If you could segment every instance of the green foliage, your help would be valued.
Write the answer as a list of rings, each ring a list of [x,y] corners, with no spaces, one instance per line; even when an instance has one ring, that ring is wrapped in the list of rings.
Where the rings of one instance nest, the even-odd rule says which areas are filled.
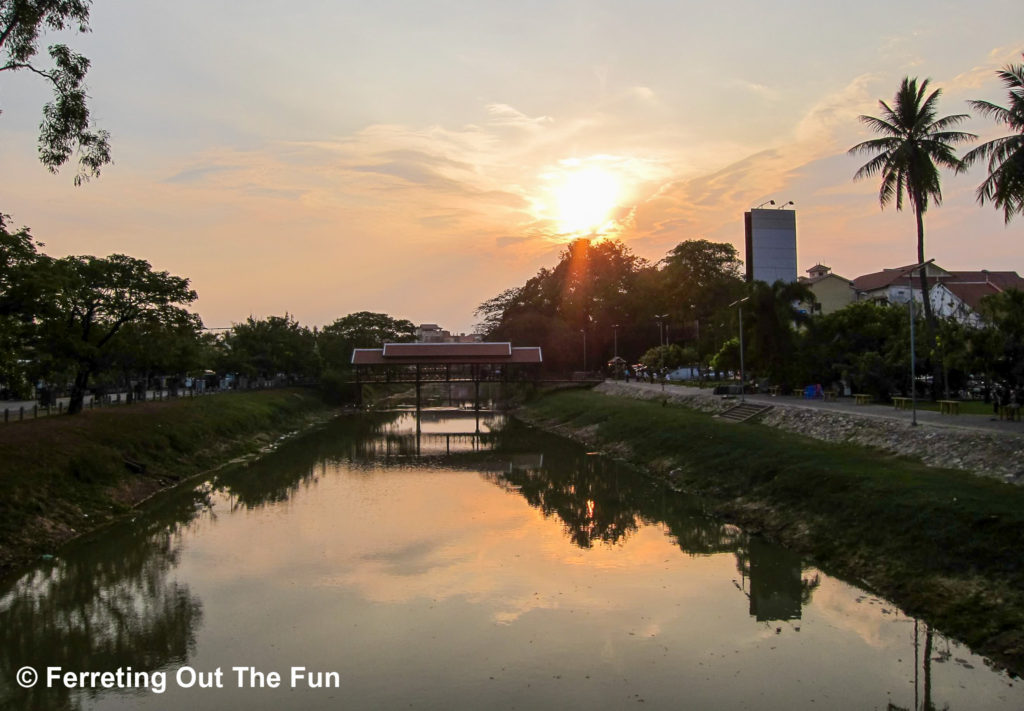
[[[902,210],[905,197],[917,213],[926,212],[930,201],[940,205],[942,198],[938,165],[960,172],[963,166],[955,154],[954,146],[977,138],[973,134],[947,130],[970,118],[964,113],[936,119],[938,101],[942,89],[937,89],[926,96],[929,80],[925,80],[918,85],[917,79],[904,78],[894,97],[893,108],[881,100],[882,118],[862,115],[859,119],[882,137],[859,143],[848,150],[850,154],[874,154],[873,158],[856,172],[855,180],[880,175],[882,180],[878,199],[883,207],[894,200],[897,210]]]
[[[909,388],[909,374],[908,319],[907,310],[866,301],[853,303],[835,312],[810,319],[803,337],[801,352],[803,384],[816,383],[826,386],[843,380],[853,391],[871,394],[883,402],[893,390],[904,391]],[[925,354],[924,349],[919,349],[919,354]]]
[[[740,348],[738,336],[725,341],[717,353],[713,355],[710,361],[711,367],[718,373],[722,373],[730,371],[738,372],[740,367]]]
[[[1006,385],[1018,389],[1024,389],[1024,291],[1010,290],[985,297],[982,301],[981,311],[985,328],[970,334],[970,344],[980,364],[990,376]]]
[[[744,356],[748,372],[768,377],[784,387],[795,385],[797,373],[798,328],[808,319],[797,307],[800,302],[809,303],[814,299],[813,295],[807,287],[798,283],[788,283],[777,281],[770,286],[762,281],[751,284],[749,300],[740,306],[744,311],[745,349]]]
[[[33,240],[27,227],[11,233],[8,229],[9,216],[0,213],[0,389],[20,398],[30,394],[26,345],[33,334],[35,317],[40,313],[43,288],[38,267],[40,256],[37,251],[39,244]]]
[[[385,342],[407,342],[415,340],[415,325],[406,319],[394,319],[386,314],[361,311],[338,319],[321,330],[317,339],[317,346],[325,367],[338,370],[350,368],[352,351],[357,348],[381,348]]]
[[[668,341],[701,342],[697,352],[714,352],[722,338],[721,309],[742,289],[737,253],[731,245],[698,240],[681,243],[656,267],[633,255],[623,243],[611,239],[595,244],[581,238],[567,245],[554,269],[543,268],[521,287],[507,289],[479,306],[480,328],[493,340],[509,340],[518,345],[540,345],[544,350],[545,366],[553,370],[579,369],[582,365],[582,338],[585,331],[589,363],[604,363],[616,352],[631,362],[662,338],[657,315],[669,314],[663,321]]]
[[[235,324],[223,340],[223,355],[220,363],[223,369],[250,377],[273,378],[280,374],[302,378],[316,376],[321,368],[316,349],[316,335],[312,330],[297,323],[287,312],[283,317],[273,316],[263,319],[257,319],[251,316],[243,323]]]
[[[1009,223],[1015,214],[1024,214],[1024,64],[1011,64],[996,72],[1008,92],[1009,106],[1005,107],[982,100],[969,101],[970,106],[983,115],[996,121],[1015,133],[989,141],[971,151],[964,156],[964,163],[970,165],[982,159],[987,159],[988,176],[977,190],[977,199],[982,206],[988,200],[1003,210],[1005,223]]]
[[[88,107],[85,79],[90,64],[88,59],[62,44],[50,45],[47,50],[52,63],[51,68],[43,68],[35,63],[40,35],[46,31],[76,30],[81,33],[89,32],[88,21],[91,2],[87,0],[0,0],[0,50],[3,54],[0,72],[27,70],[45,79],[53,88],[53,100],[44,106],[38,144],[40,160],[51,172],[55,172],[74,155],[78,156],[79,168],[74,180],[76,185],[92,177],[98,177],[103,166],[111,162],[108,132],[93,128]]]
[[[199,328],[198,320],[180,305],[195,302],[198,294],[190,288],[188,279],[171,275],[165,271],[154,271],[148,261],[116,254],[105,258],[89,256],[71,256],[49,262],[50,292],[39,322],[40,351],[52,358],[54,367],[64,364],[75,373],[69,409],[70,414],[79,413],[90,377],[102,368],[119,343],[117,337],[128,324],[148,324],[152,327],[171,326]]]
[[[687,362],[683,349],[679,346],[675,344],[670,344],[649,349],[641,358],[640,362],[648,368],[656,371],[660,371],[664,368],[673,369],[682,366]]]

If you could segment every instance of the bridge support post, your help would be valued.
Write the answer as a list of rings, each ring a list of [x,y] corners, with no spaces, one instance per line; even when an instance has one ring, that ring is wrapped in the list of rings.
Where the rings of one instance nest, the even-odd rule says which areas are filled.
[[[478,365],[473,365],[474,389],[475,392],[474,397],[474,410],[479,412],[480,406],[480,370]]]
[[[421,408],[421,366],[417,363],[416,368],[415,390],[416,388],[416,405],[417,417],[418,419]]]

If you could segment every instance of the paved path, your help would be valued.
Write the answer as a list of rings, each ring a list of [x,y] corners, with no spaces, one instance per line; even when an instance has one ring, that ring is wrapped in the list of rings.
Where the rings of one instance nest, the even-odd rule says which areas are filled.
[[[782,407],[799,407],[832,411],[861,416],[888,419],[911,423],[913,415],[912,410],[897,410],[893,406],[880,404],[858,405],[850,398],[842,398],[836,401],[809,400],[796,396],[774,396],[760,394],[746,396],[747,401]],[[1001,421],[994,415],[978,415],[974,414],[944,415],[934,411],[917,409],[917,421],[920,425],[990,432],[1001,432],[1024,436],[1024,422]],[[659,383],[609,381],[643,390],[673,392],[713,397],[711,388],[701,388],[668,384],[663,386]]]
[[[6,401],[0,401],[0,425],[5,421],[18,421],[22,414],[22,407],[24,419],[29,420],[33,418],[33,407],[38,405],[38,417],[44,417],[48,415],[45,407],[39,406],[37,401],[30,400],[18,401]],[[70,399],[67,395],[56,399],[49,412],[50,415],[56,415],[61,411],[66,412]],[[151,390],[146,390],[146,401],[153,401],[159,399],[166,399],[170,396],[168,390]],[[126,404],[127,398],[127,392],[111,394],[115,399],[111,402],[107,402],[105,406]],[[84,398],[84,409],[90,409],[93,399],[93,395],[87,394]],[[179,397],[187,397],[191,395],[187,390],[182,389]]]

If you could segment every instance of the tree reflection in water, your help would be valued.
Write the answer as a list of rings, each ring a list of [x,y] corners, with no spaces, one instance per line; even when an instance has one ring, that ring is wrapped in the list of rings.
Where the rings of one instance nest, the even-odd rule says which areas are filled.
[[[384,465],[415,461],[419,465],[473,469],[497,486],[522,497],[546,516],[559,518],[571,543],[581,548],[623,544],[643,523],[664,525],[679,548],[690,556],[734,553],[743,583],[737,586],[750,598],[750,614],[760,621],[797,619],[820,581],[815,576],[804,580],[800,557],[710,516],[702,499],[668,490],[641,472],[603,456],[590,456],[574,443],[489,414],[484,432],[470,413],[456,412],[447,420],[444,412],[424,412],[419,419],[407,412],[393,411],[346,417],[301,441],[301,446],[282,448],[242,471],[232,471],[216,477],[215,486],[229,495],[234,506],[252,509],[288,499],[301,489],[313,485],[325,464],[342,462],[372,471]],[[467,438],[459,450],[426,448],[423,430],[428,427],[433,438],[456,433]]]
[[[26,664],[44,674],[48,665],[74,671],[110,671],[130,667],[135,671],[150,671],[185,662],[194,647],[196,631],[202,619],[201,602],[184,586],[170,575],[179,562],[181,530],[209,509],[209,489],[200,488],[171,494],[158,507],[132,521],[75,544],[51,564],[40,565],[0,590],[0,708],[35,709],[81,709],[83,695],[97,696],[97,690],[71,691],[62,688],[46,689],[42,682],[28,691],[16,685],[13,674]]]
[[[612,545],[624,542],[643,523],[663,524],[682,551],[691,556],[734,553],[743,583],[738,586],[750,599],[750,614],[759,621],[800,619],[802,609],[820,583],[820,576],[813,575],[804,580],[802,561],[797,554],[744,532],[737,527],[711,517],[701,499],[669,490],[642,473],[602,456],[588,456],[575,447],[559,446],[553,441],[539,460],[543,463],[535,468],[511,467],[505,473],[484,475],[507,490],[516,492],[547,516],[556,516],[563,522],[569,539],[580,548],[589,548],[597,542]],[[520,428],[513,424],[503,430],[495,451],[515,451]],[[530,431],[530,443],[536,449],[538,433]]]

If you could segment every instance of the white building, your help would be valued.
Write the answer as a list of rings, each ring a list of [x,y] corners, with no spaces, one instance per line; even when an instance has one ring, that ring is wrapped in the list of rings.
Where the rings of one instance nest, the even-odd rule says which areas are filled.
[[[788,283],[797,282],[797,256],[795,210],[779,209],[753,209],[745,213],[746,267],[746,276],[748,281],[761,281],[771,284],[779,280]]]
[[[933,311],[937,316],[954,318],[963,324],[980,325],[979,308],[983,297],[1011,289],[1024,290],[1024,278],[1011,271],[948,271],[932,263],[927,267],[929,298]],[[899,267],[857,277],[852,283],[858,300],[870,300],[887,304],[907,304],[912,294],[917,304],[923,301],[918,269],[911,273],[908,267]]]

